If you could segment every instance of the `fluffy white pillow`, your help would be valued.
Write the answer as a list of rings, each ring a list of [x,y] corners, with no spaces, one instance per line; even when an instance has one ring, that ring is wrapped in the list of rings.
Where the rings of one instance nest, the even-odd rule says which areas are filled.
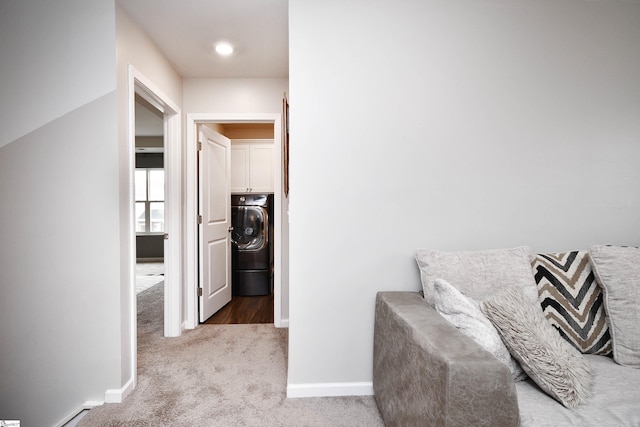
[[[519,288],[511,288],[485,299],[480,306],[482,311],[496,328],[511,353],[520,363],[525,372],[541,389],[567,407],[574,407],[585,402],[590,394],[592,379],[590,365],[578,350],[565,340],[561,336],[546,319],[539,304],[531,304]]]
[[[447,320],[463,333],[471,338],[499,360],[508,366],[515,381],[525,380],[526,375],[516,360],[512,357],[502,341],[496,329],[480,310],[479,303],[467,297],[446,281],[438,278],[434,282],[434,308]]]

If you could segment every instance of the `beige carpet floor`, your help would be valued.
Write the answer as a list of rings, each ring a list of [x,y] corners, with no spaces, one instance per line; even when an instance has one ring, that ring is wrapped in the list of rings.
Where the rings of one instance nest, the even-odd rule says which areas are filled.
[[[136,287],[136,294],[146,290],[164,281],[164,262],[136,262],[136,279],[135,283]]]
[[[287,355],[287,331],[268,324],[240,325],[203,325],[176,338],[162,338],[162,325],[163,285],[159,284],[138,295],[138,386],[121,404],[106,404],[91,410],[77,424],[83,427],[190,426],[384,426],[372,396],[290,399],[286,399]]]

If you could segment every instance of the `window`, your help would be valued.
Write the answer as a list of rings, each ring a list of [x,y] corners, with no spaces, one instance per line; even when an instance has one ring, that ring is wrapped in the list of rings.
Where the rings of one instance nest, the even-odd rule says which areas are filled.
[[[164,170],[147,168],[141,169],[135,169],[135,205],[136,233],[151,233],[164,232]]]

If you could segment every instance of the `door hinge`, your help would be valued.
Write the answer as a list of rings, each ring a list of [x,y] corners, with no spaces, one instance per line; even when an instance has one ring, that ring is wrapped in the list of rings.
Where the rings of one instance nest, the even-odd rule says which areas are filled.
[[[198,295],[199,297],[203,296],[203,288],[199,287],[198,290]]]
[[[197,151],[202,151],[202,144],[203,143],[199,142],[197,144]]]
[[[169,235],[168,233],[164,233],[163,238],[165,239],[163,240],[167,240],[169,239]]]
[[[203,218],[202,215],[198,215],[197,219],[197,223],[200,224],[204,223],[203,222]]]

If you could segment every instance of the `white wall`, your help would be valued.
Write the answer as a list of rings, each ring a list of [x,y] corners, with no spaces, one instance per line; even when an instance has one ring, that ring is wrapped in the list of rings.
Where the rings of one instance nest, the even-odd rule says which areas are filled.
[[[58,7],[42,7],[38,1],[3,0],[0,4],[0,22],[2,30],[0,41],[0,51],[4,54],[0,64],[0,92],[2,100],[0,107],[0,147],[5,145],[55,119],[110,92],[113,73],[111,65],[113,57],[106,56],[104,52],[113,52],[113,39],[102,35],[112,35],[114,30],[106,25],[107,18],[113,19],[113,11],[105,12],[111,2],[90,1],[86,3],[70,0],[62,0]],[[39,94],[37,105],[29,94]],[[77,37],[85,33],[101,36]],[[29,89],[25,93],[25,86],[28,82]],[[72,86],[76,90],[68,91]],[[36,64],[47,64],[40,67]]]
[[[147,35],[132,19],[116,1],[116,6],[118,81],[119,92],[122,83],[126,83],[127,64],[131,64],[146,77],[177,105],[181,107],[183,94],[182,79],[171,63]]]
[[[492,248],[530,245],[534,251],[557,251],[586,248],[593,243],[639,244],[640,215],[640,86],[640,2],[585,2],[581,0],[521,2],[502,0],[446,0],[382,2],[290,0],[291,205],[290,210],[290,304],[289,390],[307,385],[306,393],[347,393],[371,382],[374,302],[377,290],[419,290],[420,282],[412,251],[419,246],[447,250]],[[345,383],[344,387],[323,387],[328,383]]]
[[[184,78],[184,98],[183,110],[185,114],[200,113],[228,114],[232,113],[245,114],[280,114],[282,110],[282,100],[284,93],[288,91],[288,79],[264,78],[230,78],[218,79]],[[282,311],[281,315],[282,319],[289,319],[288,262],[288,225],[287,216],[289,199],[283,196],[281,205],[282,219],[282,287],[281,297]]]
[[[133,322],[136,322],[136,317],[132,314],[130,293],[134,286],[129,273],[133,267],[135,256],[129,249],[134,236],[131,226],[133,220],[129,207],[132,200],[130,174],[131,163],[128,143],[129,105],[128,69],[130,64],[154,85],[180,109],[182,102],[182,79],[159,49],[116,2],[116,22],[118,110],[118,138],[120,166],[120,216],[121,220],[120,235],[122,243],[121,261],[121,301],[122,313],[121,334],[123,367],[121,380],[123,387],[135,374],[130,359],[132,338],[131,334]]]
[[[55,1],[22,0],[2,2],[0,6],[0,134],[0,307],[0,419],[20,419],[25,426],[50,426],[59,423],[88,401],[104,400],[105,390],[120,387],[120,345],[118,328],[120,323],[118,181],[118,170],[115,59],[115,16],[113,0]]]
[[[184,113],[239,113],[243,114],[254,113],[258,114],[281,113],[282,109],[282,98],[284,93],[288,91],[288,80],[272,78],[230,78],[212,79],[196,78],[184,78]]]

